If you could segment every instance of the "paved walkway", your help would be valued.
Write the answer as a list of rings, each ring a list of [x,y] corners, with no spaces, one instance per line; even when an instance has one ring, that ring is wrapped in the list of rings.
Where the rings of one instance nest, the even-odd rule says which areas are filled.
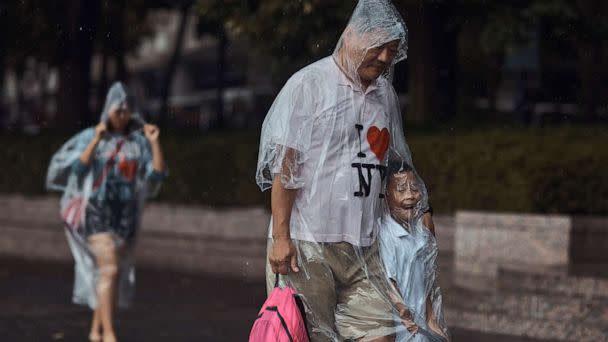
[[[140,269],[138,273],[138,292],[134,306],[118,313],[117,330],[120,341],[145,341],[149,342],[164,341],[246,341],[250,327],[259,307],[265,298],[264,286],[261,282],[250,283],[237,279],[227,279],[211,276]],[[24,261],[15,259],[0,259],[0,340],[4,342],[33,341],[86,341],[90,314],[88,309],[70,303],[72,280],[72,264],[61,263]],[[452,330],[454,341],[526,342],[531,340],[502,336],[475,333],[461,330]]]
[[[136,303],[129,309],[118,312],[117,334],[122,341],[246,341],[250,326],[265,296],[264,285],[247,283],[232,279],[220,279],[203,276],[144,270],[138,272],[138,281]],[[13,260],[0,260],[0,341],[86,341],[90,314],[87,308],[71,304],[72,264],[36,263]]]

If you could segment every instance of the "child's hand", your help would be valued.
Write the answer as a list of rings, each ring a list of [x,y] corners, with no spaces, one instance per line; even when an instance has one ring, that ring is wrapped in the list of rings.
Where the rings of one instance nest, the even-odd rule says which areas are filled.
[[[427,323],[430,329],[439,335],[445,338],[447,342],[448,339],[449,340],[448,336],[443,332],[439,325],[433,317],[431,316],[427,321]]]
[[[396,303],[395,306],[399,314],[402,323],[411,334],[415,336],[418,331],[418,327],[413,320],[411,313],[405,305],[401,303]]]

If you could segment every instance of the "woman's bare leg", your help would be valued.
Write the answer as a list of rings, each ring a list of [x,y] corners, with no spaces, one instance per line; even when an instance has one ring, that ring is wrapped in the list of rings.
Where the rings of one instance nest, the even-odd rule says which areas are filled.
[[[116,342],[116,337],[113,323],[113,319],[115,304],[115,298],[118,270],[118,258],[116,244],[112,235],[108,233],[95,234],[89,237],[89,242],[95,256],[98,268],[97,293],[97,309],[99,318],[103,332],[103,342]]]
[[[102,340],[101,329],[101,323],[99,315],[99,306],[97,306],[97,307],[93,312],[93,316],[91,326],[91,330],[89,336],[89,340],[92,342],[99,342]]]

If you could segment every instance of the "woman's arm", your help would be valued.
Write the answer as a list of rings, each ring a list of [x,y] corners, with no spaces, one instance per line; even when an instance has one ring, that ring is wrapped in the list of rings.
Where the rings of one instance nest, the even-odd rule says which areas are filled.
[[[152,154],[152,158],[153,170],[159,173],[163,173],[165,170],[165,164],[163,155],[159,140],[159,136],[160,130],[156,125],[148,124],[144,124],[144,133],[150,144]]]
[[[152,156],[153,162],[153,167],[154,171],[160,172],[164,172],[165,170],[165,165],[162,150],[158,141],[153,142],[155,143],[151,143]]]
[[[90,166],[94,155],[95,150],[98,144],[107,130],[106,124],[102,122],[98,124],[95,128],[95,135],[93,138],[81,154],[79,159],[83,166],[88,167]]]

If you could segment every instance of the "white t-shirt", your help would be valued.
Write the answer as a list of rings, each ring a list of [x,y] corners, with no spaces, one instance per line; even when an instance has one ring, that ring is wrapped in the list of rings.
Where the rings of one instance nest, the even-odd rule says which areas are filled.
[[[392,136],[391,117],[400,113],[394,113],[396,100],[392,86],[385,79],[379,79],[364,92],[344,75],[332,58],[328,57],[306,67],[290,78],[275,101],[270,112],[282,114],[264,123],[263,134],[277,135],[276,144],[289,147],[300,153],[298,169],[292,186],[299,189],[292,211],[290,230],[292,239],[319,242],[347,242],[357,246],[368,246],[372,244],[379,226],[379,217],[383,200],[385,171]]]

